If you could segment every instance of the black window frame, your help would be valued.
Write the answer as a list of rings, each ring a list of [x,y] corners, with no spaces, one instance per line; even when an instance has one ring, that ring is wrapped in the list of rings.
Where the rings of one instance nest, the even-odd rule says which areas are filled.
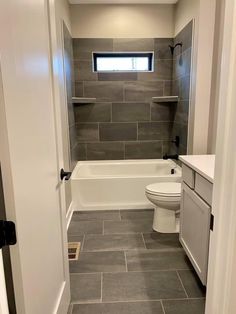
[[[102,73],[106,73],[104,72],[111,73],[123,73],[128,72],[132,73],[143,72],[153,72],[154,70],[154,52],[93,52],[92,58],[93,64],[93,72]],[[135,70],[135,71],[124,70],[120,71],[109,71],[107,70],[101,71],[97,69],[97,59],[102,57],[107,58],[108,57],[120,58],[125,57],[123,58],[132,57],[147,57],[148,59],[148,70],[142,71]]]

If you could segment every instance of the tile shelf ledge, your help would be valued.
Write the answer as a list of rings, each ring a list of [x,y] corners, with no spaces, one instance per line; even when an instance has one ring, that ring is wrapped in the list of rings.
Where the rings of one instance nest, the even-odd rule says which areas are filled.
[[[78,97],[72,97],[72,103],[75,104],[87,104],[96,103],[96,98],[92,98]]]
[[[170,103],[175,103],[179,101],[179,96],[159,96],[157,97],[152,97],[152,101],[156,103],[160,102],[165,103],[163,102]]]

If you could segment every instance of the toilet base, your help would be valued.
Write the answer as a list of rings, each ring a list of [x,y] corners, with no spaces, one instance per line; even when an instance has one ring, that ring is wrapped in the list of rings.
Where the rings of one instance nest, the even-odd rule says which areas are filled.
[[[160,207],[156,207],[154,212],[153,229],[155,231],[162,233],[179,233],[180,226],[180,222],[179,219],[176,214],[176,211],[170,210],[165,209]]]

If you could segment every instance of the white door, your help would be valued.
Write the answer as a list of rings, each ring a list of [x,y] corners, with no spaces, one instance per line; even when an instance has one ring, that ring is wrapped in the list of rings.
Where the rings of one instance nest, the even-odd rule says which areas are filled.
[[[17,313],[22,314],[48,314],[57,313],[66,314],[69,303],[70,296],[66,236],[66,210],[62,195],[62,186],[59,176],[60,163],[63,159],[59,152],[55,115],[57,105],[54,100],[51,67],[48,4],[46,0],[9,0],[0,2],[0,59],[2,83],[0,79],[0,154],[7,219],[16,222],[17,244],[11,247],[11,258]]]
[[[6,289],[5,278],[3,263],[2,252],[1,248],[0,250],[0,314],[7,314],[9,313],[8,304]]]

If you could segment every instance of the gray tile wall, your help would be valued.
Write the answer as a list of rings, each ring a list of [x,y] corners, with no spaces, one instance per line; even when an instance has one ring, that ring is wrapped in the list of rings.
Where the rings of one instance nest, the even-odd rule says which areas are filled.
[[[174,41],[172,38],[158,38],[154,39],[73,39],[74,66],[75,78],[75,97],[95,97],[98,101],[94,104],[74,105],[75,127],[72,141],[73,155],[76,160],[96,160],[162,158],[163,154],[169,151],[169,144],[175,132],[179,132],[179,123],[184,121],[183,125],[187,124],[185,111],[188,106],[186,99],[188,92],[184,90],[184,82],[187,87],[187,65],[181,78],[177,72],[181,66],[177,67],[170,52],[169,45],[173,45]],[[155,65],[153,73],[94,73],[92,67],[92,51],[155,51]],[[172,86],[173,74],[173,65],[176,66],[174,80],[183,82],[181,91],[183,100],[178,106],[161,103],[152,103],[152,97],[157,96],[171,95],[174,91]],[[187,131],[183,127],[182,132]]]
[[[78,155],[76,149],[77,143],[75,133],[76,135],[74,111],[74,107],[72,101],[72,96],[75,92],[74,77],[74,64],[73,51],[72,38],[65,24],[63,22],[64,49],[64,61],[66,81],[67,102],[68,122],[70,142],[71,160],[71,169],[72,171],[78,159]]]
[[[180,137],[180,145],[179,154],[186,154],[187,152],[188,119],[190,103],[190,82],[191,72],[192,38],[193,24],[191,21],[174,39],[174,44],[182,42],[183,46],[182,48],[178,47],[175,49],[173,61],[173,74],[172,91],[172,95],[178,95],[180,99],[175,108],[174,115],[172,132],[172,136],[179,135]],[[175,148],[171,145],[169,146],[170,152],[174,152]]]

